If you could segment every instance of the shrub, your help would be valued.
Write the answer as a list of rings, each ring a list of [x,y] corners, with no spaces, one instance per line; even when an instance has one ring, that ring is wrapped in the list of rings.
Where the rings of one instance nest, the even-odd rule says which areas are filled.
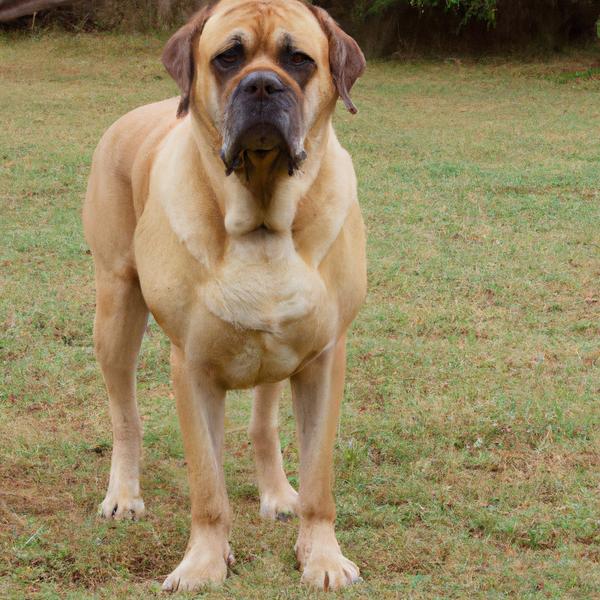
[[[331,0],[323,0],[317,3],[329,9],[361,42],[370,54],[388,54],[398,51],[432,49],[502,50],[511,47],[536,47],[544,49],[557,49],[569,44],[597,39],[597,22],[600,15],[600,0],[470,0]]]

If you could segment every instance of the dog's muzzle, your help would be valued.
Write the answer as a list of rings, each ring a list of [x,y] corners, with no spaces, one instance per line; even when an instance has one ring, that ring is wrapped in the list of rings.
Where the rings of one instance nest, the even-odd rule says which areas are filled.
[[[277,150],[287,158],[288,169],[290,176],[298,169],[301,162],[307,158],[303,146],[303,117],[300,102],[292,90],[272,71],[262,70],[252,72],[242,79],[232,94],[225,112],[224,122],[223,143],[221,157],[226,167],[227,176],[243,165],[245,153],[252,152],[259,156],[265,155],[273,150]]]

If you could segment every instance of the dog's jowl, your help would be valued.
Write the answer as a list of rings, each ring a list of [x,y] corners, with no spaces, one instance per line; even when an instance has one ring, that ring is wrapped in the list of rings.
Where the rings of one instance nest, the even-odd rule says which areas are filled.
[[[94,333],[96,351],[108,392],[114,439],[109,488],[99,510],[105,518],[140,519],[145,509],[139,486],[141,427],[135,396],[135,362],[150,311],[170,339],[173,382],[188,468],[192,512],[190,540],[182,561],[163,583],[164,590],[189,590],[224,580],[233,557],[229,542],[231,516],[222,467],[225,392],[231,389],[254,388],[253,412],[249,430],[255,449],[261,516],[272,518],[298,513],[299,533],[295,548],[304,582],[323,589],[337,589],[359,579],[359,568],[342,554],[334,532],[335,508],[331,489],[334,440],[345,377],[345,334],[363,301],[366,289],[365,240],[351,158],[339,143],[331,123],[338,97],[355,113],[349,91],[366,66],[358,45],[323,11],[299,0],[221,0],[201,10],[168,41],[162,62],[180,88],[181,97],[138,108],[118,120],[104,135],[95,152],[83,214],[85,230],[95,263],[97,303]],[[277,430],[278,403],[284,382],[290,379],[300,452],[300,493],[291,488],[283,470]]]

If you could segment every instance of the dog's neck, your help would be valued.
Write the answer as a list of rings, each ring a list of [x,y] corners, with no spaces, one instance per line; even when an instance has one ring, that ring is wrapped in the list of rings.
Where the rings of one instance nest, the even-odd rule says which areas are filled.
[[[283,160],[276,153],[258,160],[253,156],[246,157],[248,164],[228,177],[219,155],[220,140],[215,131],[195,115],[191,115],[191,124],[194,137],[206,175],[211,182],[223,220],[225,230],[229,236],[240,237],[261,228],[277,233],[291,233],[299,203],[309,190],[317,176],[333,132],[331,115],[325,116],[313,126],[305,141],[307,156],[300,169],[290,176]]]

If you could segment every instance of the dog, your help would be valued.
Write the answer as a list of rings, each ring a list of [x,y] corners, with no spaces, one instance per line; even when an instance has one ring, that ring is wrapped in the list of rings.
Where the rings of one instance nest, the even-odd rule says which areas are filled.
[[[352,161],[336,137],[331,120],[339,97],[351,113],[357,112],[349,92],[367,64],[357,43],[323,10],[300,0],[219,0],[201,9],[166,44],[162,61],[180,89],[180,97],[144,106],[125,115],[108,129],[95,149],[83,212],[84,231],[94,259],[96,291],[95,350],[108,392],[114,440],[108,490],[99,510],[108,519],[138,519],[145,511],[140,492],[141,425],[135,397],[135,363],[150,312],[170,339],[172,377],[187,464],[191,499],[191,534],[183,560],[164,581],[164,591],[190,590],[224,581],[233,558],[229,544],[231,518],[222,467],[225,395],[228,390],[254,388],[253,408],[249,430],[255,453],[261,516],[275,518],[295,513],[299,516],[299,532],[295,548],[303,582],[321,589],[337,589],[359,580],[359,568],[342,554],[334,532],[335,507],[332,492],[333,448],[344,385],[346,333],[366,296],[365,236]],[[299,494],[288,483],[283,467],[277,428],[278,399],[289,378],[300,449]]]

